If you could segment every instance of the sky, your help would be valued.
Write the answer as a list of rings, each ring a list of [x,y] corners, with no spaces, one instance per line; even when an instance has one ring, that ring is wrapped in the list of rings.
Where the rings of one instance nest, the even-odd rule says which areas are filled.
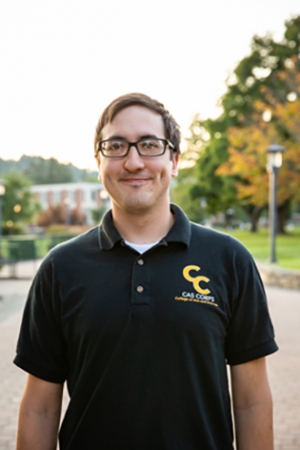
[[[96,170],[93,154],[93,140],[95,127],[102,110],[117,96],[130,92],[142,92],[164,103],[181,126],[183,137],[187,135],[189,126],[195,114],[199,113],[202,118],[216,117],[220,112],[216,104],[226,89],[225,81],[240,60],[250,53],[251,38],[256,34],[263,36],[269,31],[279,41],[283,35],[285,21],[300,13],[300,0],[91,0],[1,0],[0,8],[0,157],[4,159],[19,159],[22,154],[56,158],[61,162],[71,162],[78,167]]]

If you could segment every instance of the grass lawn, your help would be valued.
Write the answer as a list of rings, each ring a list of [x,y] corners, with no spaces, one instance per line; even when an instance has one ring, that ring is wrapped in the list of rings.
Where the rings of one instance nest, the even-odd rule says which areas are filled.
[[[288,232],[286,235],[278,235],[276,238],[276,256],[278,261],[275,266],[291,269],[300,270],[300,228]],[[264,263],[270,263],[270,246],[269,231],[266,229],[261,229],[256,233],[251,233],[246,230],[238,230],[226,231],[244,244],[247,249],[251,252],[256,261]]]
[[[277,261],[276,266],[291,269],[300,270],[300,228],[297,228],[285,235],[278,235],[276,239],[276,251]],[[245,246],[251,253],[256,261],[264,263],[269,263],[270,253],[270,246],[269,233],[267,229],[261,229],[256,233],[251,233],[246,230],[235,229],[231,231],[221,230],[224,232],[230,234],[243,243]],[[53,245],[58,243],[53,236],[46,236],[44,237],[36,237],[35,243],[36,255],[37,259],[43,257]],[[7,239],[3,238],[2,251],[4,257],[8,257]]]

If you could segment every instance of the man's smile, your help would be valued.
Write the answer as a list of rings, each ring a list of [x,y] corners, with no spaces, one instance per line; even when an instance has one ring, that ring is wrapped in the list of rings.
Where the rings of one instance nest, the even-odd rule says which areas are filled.
[[[137,186],[141,186],[147,183],[153,179],[153,177],[149,176],[137,176],[127,175],[129,176],[124,176],[120,177],[119,181],[127,185]]]

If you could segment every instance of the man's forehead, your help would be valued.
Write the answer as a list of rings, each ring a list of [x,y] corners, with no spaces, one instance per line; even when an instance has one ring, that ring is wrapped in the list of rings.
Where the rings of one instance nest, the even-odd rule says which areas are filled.
[[[133,104],[134,105],[130,105],[126,106],[119,111],[115,113],[113,117],[110,121],[110,123],[112,123],[121,117],[124,118],[133,116],[148,117],[152,117],[158,119],[160,118],[162,121],[162,116],[157,112],[148,107],[143,105]]]
[[[132,105],[122,109],[114,116],[112,120],[105,125],[102,130],[102,139],[106,139],[107,135],[122,133],[131,133],[141,135],[157,135],[160,137],[165,137],[165,129],[163,120],[160,114],[146,107],[138,105]]]

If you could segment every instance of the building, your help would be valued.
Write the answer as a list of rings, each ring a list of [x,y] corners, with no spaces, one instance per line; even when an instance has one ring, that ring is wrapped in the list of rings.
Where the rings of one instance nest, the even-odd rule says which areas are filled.
[[[43,211],[45,211],[56,205],[62,205],[66,210],[66,217],[70,217],[70,212],[76,212],[77,215],[84,217],[85,224],[92,225],[93,223],[91,211],[98,208],[102,205],[109,207],[110,205],[110,200],[106,191],[100,182],[78,182],[74,183],[64,183],[52,184],[34,185],[30,188],[34,195],[36,200],[40,203]]]

